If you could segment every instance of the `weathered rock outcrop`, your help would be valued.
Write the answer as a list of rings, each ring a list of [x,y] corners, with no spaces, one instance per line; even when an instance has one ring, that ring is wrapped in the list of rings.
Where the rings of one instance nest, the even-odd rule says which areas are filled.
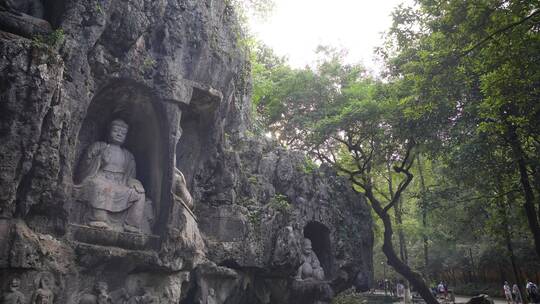
[[[7,289],[13,278],[20,278],[19,290],[26,298],[54,296],[54,303],[90,303],[101,293],[116,303],[286,303],[298,293],[330,287],[336,291],[354,284],[359,288],[368,287],[372,273],[372,234],[369,210],[363,198],[352,191],[350,183],[328,168],[313,168],[300,153],[288,151],[265,139],[252,135],[250,129],[249,65],[242,50],[240,30],[228,0],[57,0],[44,2],[44,21],[9,11],[0,12],[0,169],[0,288]],[[152,213],[151,235],[105,230],[87,226],[83,220],[86,206],[75,199],[74,186],[81,182],[80,165],[90,144],[105,140],[109,123],[119,117],[130,125],[124,149],[133,154],[137,167],[136,177],[142,184],[149,203],[146,213]],[[301,262],[301,240],[308,237],[325,273],[325,281],[314,285],[295,281],[294,277]],[[178,176],[174,167],[181,169],[195,209],[174,194]],[[21,31],[12,30],[22,21],[29,20]]]

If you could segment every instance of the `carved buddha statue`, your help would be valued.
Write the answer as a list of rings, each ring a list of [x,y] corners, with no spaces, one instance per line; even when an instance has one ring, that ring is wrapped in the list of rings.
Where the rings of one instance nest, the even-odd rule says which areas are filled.
[[[54,293],[51,291],[50,286],[52,284],[50,276],[47,273],[38,278],[37,290],[33,293],[32,298],[30,304],[54,304]]]
[[[142,231],[143,221],[152,215],[145,215],[145,204],[150,203],[146,198],[144,188],[140,181],[136,179],[136,164],[133,155],[122,146],[125,141],[129,126],[122,120],[116,118],[111,124],[108,142],[99,141],[92,144],[81,161],[81,172],[82,182],[75,187],[77,200],[87,204],[90,210],[87,219],[87,224],[92,227],[120,231],[139,233],[143,232],[150,233],[150,231]]]
[[[108,287],[107,283],[103,282],[97,282],[94,287],[94,290],[95,294],[86,294],[80,299],[79,304],[112,304],[112,300],[110,296],[109,297]]]
[[[310,239],[305,238],[303,242],[302,251],[302,263],[297,272],[296,279],[299,280],[309,280],[307,279],[322,281],[325,276],[324,271],[320,264],[318,257],[312,249],[312,245]]]
[[[10,283],[9,288],[4,294],[2,298],[2,302],[0,303],[11,304],[26,304],[25,298],[23,294],[18,290],[20,286],[20,280],[17,278],[13,278],[11,282]]]

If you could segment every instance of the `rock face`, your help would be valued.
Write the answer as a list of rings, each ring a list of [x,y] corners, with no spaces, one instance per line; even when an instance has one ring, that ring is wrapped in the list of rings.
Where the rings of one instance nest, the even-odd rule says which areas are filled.
[[[350,184],[329,168],[313,168],[300,153],[286,150],[250,131],[250,97],[249,64],[242,50],[242,40],[233,10],[225,0],[58,0],[44,2],[44,20],[9,10],[0,12],[0,167],[0,291],[12,298],[21,294],[31,303],[190,303],[300,303],[326,302],[334,292],[354,285],[361,289],[368,287],[372,276],[372,235],[369,209],[363,198],[352,191]],[[123,148],[132,154],[136,165],[135,178],[142,187],[132,186],[147,198],[144,213],[147,224],[144,234],[122,229],[112,230],[87,225],[88,204],[77,200],[77,186],[83,179],[84,161],[93,142],[106,142],[110,123],[119,117],[130,126]],[[324,272],[324,280],[315,282],[294,279],[302,262],[302,240],[308,238]],[[116,180],[114,169],[104,168],[105,180]]]

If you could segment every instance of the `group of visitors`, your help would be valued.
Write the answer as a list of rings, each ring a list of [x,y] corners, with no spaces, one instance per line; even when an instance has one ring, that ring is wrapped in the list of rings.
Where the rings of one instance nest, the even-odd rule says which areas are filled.
[[[385,279],[383,280],[379,280],[377,284],[379,290],[383,290],[391,296],[402,297],[406,296],[405,295],[405,286],[402,280],[393,280]]]
[[[433,295],[438,298],[445,298],[445,300],[448,296],[448,286],[442,280],[439,284],[432,288],[431,289]]]
[[[520,290],[517,284],[513,284],[511,288],[510,285],[507,281],[505,281],[503,287],[504,294],[508,304],[520,304],[524,303],[522,295]],[[530,303],[540,303],[540,294],[537,285],[529,280],[528,279],[525,287],[526,297]]]

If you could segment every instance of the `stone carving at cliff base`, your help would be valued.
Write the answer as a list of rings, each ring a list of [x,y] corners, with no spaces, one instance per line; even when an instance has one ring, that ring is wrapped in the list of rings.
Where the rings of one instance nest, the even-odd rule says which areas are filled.
[[[215,290],[212,288],[211,287],[208,291],[208,295],[205,304],[217,304],[216,296],[215,294]]]
[[[103,282],[97,282],[94,287],[94,290],[95,294],[86,294],[82,296],[79,302],[79,304],[111,304],[113,303],[111,297],[109,296],[108,287],[107,283]]]
[[[20,279],[16,278],[13,278],[10,283],[9,286],[8,290],[5,291],[2,298],[1,297],[2,301],[1,303],[6,304],[26,304],[25,298],[23,294],[23,293],[18,290],[20,286]]]
[[[302,263],[297,272],[295,279],[300,280],[316,280],[320,281],[324,280],[325,275],[323,269],[320,264],[319,260],[312,248],[311,240],[304,238],[302,246]]]
[[[150,220],[153,216],[149,214],[145,216],[146,204],[152,204],[146,197],[144,188],[140,181],[136,179],[136,164],[133,155],[126,149],[121,146],[125,141],[129,126],[122,120],[116,119],[111,124],[109,142],[96,142],[90,146],[81,162],[82,182],[75,186],[77,200],[86,204],[88,211],[86,218],[86,222],[89,226],[103,229],[136,233],[150,233],[149,228],[144,229],[144,220]]]
[[[322,268],[319,260],[312,248],[312,243],[310,239],[304,237],[302,244],[302,255],[301,259],[302,263],[298,269],[293,284],[293,294],[300,299],[300,303],[311,303],[320,304],[329,303],[333,296],[333,292],[332,289],[328,283],[324,281],[325,277],[324,269]]]
[[[51,285],[53,285],[54,281],[50,273],[42,273],[37,277],[36,282],[36,289],[33,294],[30,304],[54,304],[54,294],[51,289]]]
[[[194,206],[193,199],[187,187],[187,183],[183,174],[178,168],[175,168],[174,179],[173,193],[175,201],[181,204],[185,207],[191,212],[195,211],[194,210]]]

